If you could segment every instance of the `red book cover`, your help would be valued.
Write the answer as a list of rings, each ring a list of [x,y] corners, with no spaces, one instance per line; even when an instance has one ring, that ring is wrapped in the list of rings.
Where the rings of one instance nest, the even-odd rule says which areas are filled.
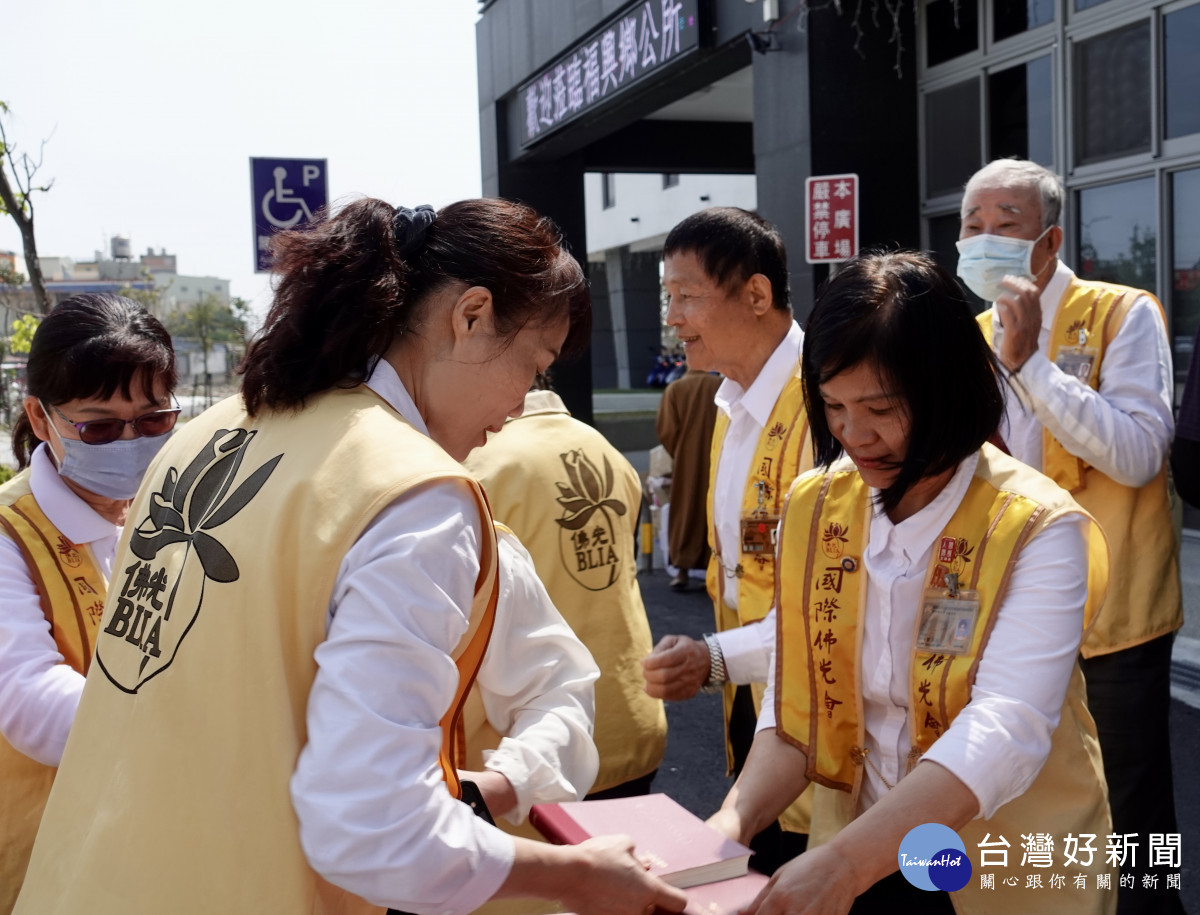
[[[577,844],[594,836],[624,834],[633,838],[637,855],[650,864],[649,872],[677,887],[686,888],[746,875],[751,849],[725,837],[664,793],[625,798],[535,805],[530,810],[530,823],[550,841],[560,844]]]

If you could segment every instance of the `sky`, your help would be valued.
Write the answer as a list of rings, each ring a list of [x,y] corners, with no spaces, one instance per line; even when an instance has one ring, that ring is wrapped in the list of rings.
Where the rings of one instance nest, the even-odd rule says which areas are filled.
[[[211,0],[189,4],[147,0],[4,0],[0,5],[4,50],[0,60],[0,97],[11,109],[5,123],[10,143],[34,155],[45,138],[40,180],[54,179],[52,190],[35,198],[35,232],[40,255],[89,260],[115,235],[129,235],[135,258],[151,247],[177,255],[180,274],[229,278],[232,295],[249,299],[261,315],[270,303],[269,275],[255,273],[249,157],[326,159],[331,201],[365,195],[412,207],[424,202],[438,206],[481,193],[475,43],[478,0],[341,0],[337,3],[302,0]],[[21,238],[11,218],[0,216],[0,250],[22,253]]]

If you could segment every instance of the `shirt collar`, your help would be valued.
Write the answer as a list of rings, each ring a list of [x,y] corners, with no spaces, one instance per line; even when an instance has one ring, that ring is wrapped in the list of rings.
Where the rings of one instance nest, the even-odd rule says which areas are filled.
[[[1075,276],[1074,272],[1064,263],[1060,260],[1056,260],[1056,269],[1041,296],[1042,308],[1042,327],[1048,331],[1052,329],[1054,320],[1057,316],[1058,307],[1069,283]],[[1046,307],[1048,302],[1052,307]]]
[[[868,554],[877,555],[892,546],[900,546],[908,562],[916,562],[923,556],[937,535],[947,524],[960,503],[977,466],[979,453],[975,452],[963,460],[947,484],[928,505],[898,524],[893,524],[886,514],[877,510],[872,514],[871,533],[867,549]],[[872,504],[877,502],[879,490],[871,489]],[[895,545],[889,542],[894,538],[898,538]]]
[[[528,416],[553,413],[570,415],[569,411],[559,395],[553,391],[545,390],[529,391],[525,396],[523,411],[519,417],[509,417],[505,423]]]
[[[793,320],[787,334],[772,353],[748,389],[743,387],[732,379],[726,378],[718,389],[714,398],[717,407],[730,416],[738,409],[746,411],[759,426],[765,426],[783,389],[798,370],[803,341],[803,332],[798,323]]]
[[[379,358],[366,381],[367,386],[397,411],[404,419],[425,436],[429,436],[428,428],[419,411],[393,366],[383,358]]]
[[[69,540],[78,545],[99,541],[116,535],[121,528],[98,513],[70,488],[60,475],[50,455],[48,444],[43,442],[34,450],[30,464],[30,489],[39,507],[53,526]]]

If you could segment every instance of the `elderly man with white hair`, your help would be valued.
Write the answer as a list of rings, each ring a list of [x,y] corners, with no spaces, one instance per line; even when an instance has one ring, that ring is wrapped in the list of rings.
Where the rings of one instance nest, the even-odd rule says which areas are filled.
[[[1016,158],[991,161],[967,182],[961,209],[958,273],[970,289],[994,307],[980,316],[981,326],[1011,378],[1002,437],[1013,455],[1054,479],[1101,523],[1109,542],[1112,570],[1107,602],[1081,648],[1089,705],[1098,727],[1116,834],[1138,845],[1135,860],[1127,857],[1122,871],[1139,879],[1121,882],[1120,912],[1182,912],[1177,892],[1165,892],[1165,875],[1159,874],[1157,891],[1143,884],[1142,874],[1179,868],[1152,868],[1151,839],[1176,833],[1168,724],[1170,656],[1174,633],[1183,624],[1177,536],[1172,517],[1166,464],[1173,431],[1171,358],[1162,305],[1147,291],[1080,278],[1060,260],[1063,189],[1058,177],[1040,165]]]

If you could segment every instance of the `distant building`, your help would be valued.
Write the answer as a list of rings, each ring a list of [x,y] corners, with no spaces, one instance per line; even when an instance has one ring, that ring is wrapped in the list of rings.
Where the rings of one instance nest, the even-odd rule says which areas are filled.
[[[98,250],[92,260],[79,260],[60,256],[39,258],[48,290],[55,302],[79,292],[117,291],[127,286],[135,290],[158,290],[161,294],[156,316],[164,319],[197,302],[205,295],[215,295],[224,305],[229,303],[229,280],[208,276],[188,276],[177,273],[177,256],[161,249],[157,252],[151,247],[135,261],[129,254],[129,239],[123,236],[114,236],[111,241],[109,258]]]
[[[575,415],[588,420],[592,387],[608,387],[619,373],[618,337],[624,326],[629,380],[642,353],[628,300],[600,308],[598,283],[607,283],[609,295],[649,292],[652,253],[639,190],[626,195],[620,180],[591,177],[639,172],[664,201],[684,189],[688,176],[742,175],[754,182],[756,210],[779,228],[788,247],[792,305],[802,321],[831,268],[817,253],[807,261],[806,178],[856,174],[858,246],[887,245],[926,249],[953,267],[964,181],[990,159],[1014,155],[1040,162],[1062,175],[1066,188],[1062,258],[1082,276],[1124,283],[1156,292],[1166,310],[1177,382],[1183,383],[1200,312],[1200,0],[906,0],[902,3],[814,3],[809,0],[611,0],[552,4],[543,0],[481,0],[477,35],[482,193],[520,199],[557,221],[574,252],[588,252],[597,309],[592,351],[559,373],[555,382]],[[607,179],[617,209],[632,208],[622,219],[638,233],[620,270],[606,253],[602,271],[593,255],[614,246],[592,238],[610,227],[593,221],[592,194],[603,196]],[[662,188],[663,175],[679,176],[680,185]]]
[[[40,256],[39,261],[48,292],[54,303],[79,293],[118,292],[128,288],[136,292],[158,293],[157,304],[151,309],[164,322],[208,295],[215,296],[224,306],[230,303],[229,280],[215,277],[178,274],[176,255],[150,248],[136,260],[132,258],[128,236],[113,236],[108,257],[98,250],[90,261],[62,256]],[[180,390],[202,383],[207,374],[216,383],[228,382],[234,357],[225,343],[214,344],[209,354],[207,368],[198,342],[178,339],[175,343]],[[15,271],[25,277],[25,283],[17,287],[0,285],[0,319],[4,321],[0,336],[4,336],[19,315],[34,310],[34,300],[24,258],[12,252],[0,251],[0,273]]]

